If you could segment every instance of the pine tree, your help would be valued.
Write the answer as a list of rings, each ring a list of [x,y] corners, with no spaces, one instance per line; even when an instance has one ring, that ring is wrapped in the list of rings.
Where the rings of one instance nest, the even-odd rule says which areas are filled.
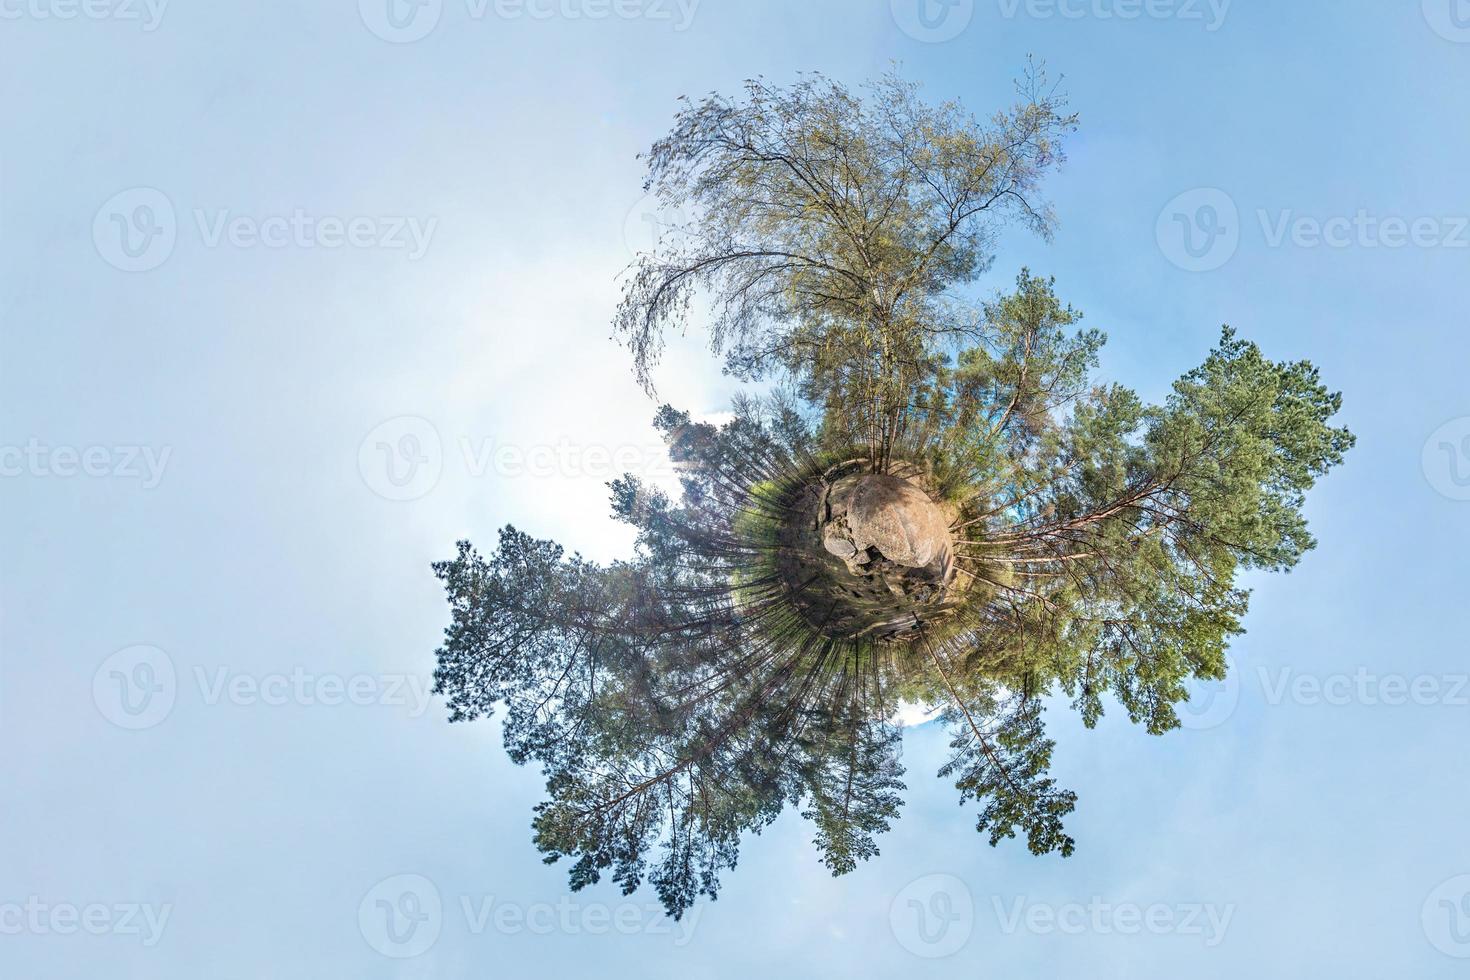
[[[1076,844],[1062,826],[1076,799],[1047,775],[1053,746],[1042,721],[1047,698],[1062,694],[1092,727],[1111,697],[1151,734],[1174,729],[1190,678],[1219,679],[1247,606],[1242,569],[1289,570],[1314,543],[1301,512],[1306,492],[1351,448],[1353,436],[1329,423],[1341,405],[1308,362],[1276,363],[1225,327],[1219,345],[1156,406],[1094,377],[1104,337],[1055,295],[1055,283],[1022,270],[1012,292],[972,306],[958,290],[985,265],[994,222],[1017,217],[1044,234],[1052,221],[1035,188],[1073,122],[1038,72],[1022,82],[1022,103],[981,127],[955,106],[925,107],[913,87],[888,76],[864,100],[818,76],[783,90],[752,81],[742,103],[714,96],[685,108],[649,157],[651,186],[700,215],[683,237],[639,261],[615,321],[647,386],[665,328],[678,323],[695,288],[708,290],[716,308],[712,339],[741,376],[784,378],[775,396],[738,399],[732,421],[713,427],[665,405],[654,419],[682,476],[677,500],[629,476],[611,482],[613,516],[638,529],[634,556],[605,567],[507,526],[488,558],[463,541],[455,558],[435,565],[453,611],[435,677],[456,721],[506,710],[504,737],[511,759],[542,766],[549,798],[536,808],[535,841],[549,861],[569,858],[574,889],[610,876],[628,893],[647,879],[676,918],[735,865],[742,835],[765,827],[790,803],[813,822],[823,862],[837,875],[872,856],[901,803],[900,732],[891,720],[901,700],[942,707],[954,754],[940,772],[981,809],[976,823],[992,844],[1023,833],[1032,852],[1071,854]]]

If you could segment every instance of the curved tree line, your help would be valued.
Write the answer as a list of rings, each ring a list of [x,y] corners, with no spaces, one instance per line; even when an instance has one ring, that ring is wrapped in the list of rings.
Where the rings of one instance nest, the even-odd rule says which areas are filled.
[[[735,864],[741,835],[767,825],[789,804],[812,822],[823,862],[838,875],[870,856],[901,804],[899,704],[939,706],[953,741],[942,775],[979,806],[978,827],[993,843],[1022,834],[1035,854],[1074,850],[1063,823],[1076,798],[1051,780],[1043,706],[1066,700],[1091,728],[1110,700],[1154,735],[1176,727],[1188,680],[1224,678],[1226,648],[1248,606],[1241,570],[1289,570],[1314,543],[1301,512],[1305,493],[1351,448],[1353,436],[1330,422],[1341,404],[1309,362],[1275,362],[1226,327],[1217,346],[1156,405],[1094,376],[1104,337],[1056,295],[1054,282],[1022,269],[1011,292],[974,303],[964,288],[991,265],[997,229],[1014,222],[1046,235],[1055,221],[1038,188],[1076,122],[1040,71],[1029,72],[1012,106],[981,122],[956,104],[926,105],[915,87],[890,74],[858,93],[816,74],[783,89],[752,80],[740,97],[687,101],[648,156],[648,189],[694,218],[632,266],[614,324],[649,392],[666,331],[683,328],[698,297],[713,348],[739,378],[778,381],[772,395],[740,398],[728,424],[706,425],[667,405],[655,417],[682,478],[678,500],[630,476],[611,482],[613,516],[639,532],[629,560],[601,566],[508,526],[488,556],[462,541],[454,558],[434,565],[452,607],[435,679],[457,722],[505,710],[505,746],[516,763],[537,762],[547,777],[547,799],[535,808],[535,844],[552,861],[569,858],[574,889],[609,875],[628,893],[647,879],[676,918]]]

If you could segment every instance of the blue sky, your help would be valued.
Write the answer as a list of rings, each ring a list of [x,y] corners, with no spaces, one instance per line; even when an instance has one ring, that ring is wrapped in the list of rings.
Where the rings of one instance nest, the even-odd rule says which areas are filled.
[[[1470,954],[1465,571],[1470,532],[1470,197],[1467,190],[1470,5],[1461,0],[1028,0],[760,2],[725,0],[394,0],[229,4],[152,0],[0,0],[0,313],[1,729],[0,974],[20,977],[395,977],[523,975],[1164,977],[1462,977]],[[650,227],[636,154],[667,128],[678,97],[815,68],[855,83],[898,61],[929,93],[990,112],[1032,53],[1062,75],[1082,125],[1049,189],[1061,221],[1053,242],[1007,232],[979,296],[1031,266],[1110,335],[1103,372],[1156,398],[1231,324],[1277,358],[1311,357],[1343,397],[1359,445],[1307,505],[1320,545],[1290,576],[1259,577],[1231,685],[1204,692],[1187,729],[1153,739],[1113,712],[1095,732],[1053,709],[1057,778],[1079,794],[1071,860],[987,846],[937,769],[946,739],[929,725],[906,736],[907,806],[876,859],[840,881],[827,877],[794,813],[748,843],[719,900],[672,929],[647,911],[654,898],[601,887],[568,897],[562,868],[541,865],[527,829],[541,780],[504,759],[495,722],[453,727],[424,691],[445,610],[428,565],[466,536],[486,546],[506,521],[612,559],[630,542],[606,517],[604,482],[622,466],[659,474],[650,405],[607,336],[621,270]],[[658,373],[663,396],[700,414],[723,411],[734,389],[691,333]]]

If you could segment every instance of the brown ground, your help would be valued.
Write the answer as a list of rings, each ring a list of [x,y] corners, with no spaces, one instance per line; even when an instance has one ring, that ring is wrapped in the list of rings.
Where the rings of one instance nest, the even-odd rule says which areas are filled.
[[[834,467],[809,487],[783,543],[787,557],[782,566],[789,592],[806,619],[826,635],[894,640],[952,611],[955,572],[951,523],[954,517],[948,508],[932,499],[918,470],[874,475],[858,463]]]

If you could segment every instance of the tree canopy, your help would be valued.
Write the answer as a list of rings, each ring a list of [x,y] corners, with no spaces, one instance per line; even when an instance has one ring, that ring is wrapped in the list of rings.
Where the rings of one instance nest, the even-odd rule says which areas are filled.
[[[1048,235],[1055,218],[1039,192],[1040,179],[1062,159],[1061,139],[1076,123],[1039,68],[1018,83],[1017,103],[981,123],[954,101],[933,107],[921,100],[917,86],[889,73],[868,86],[865,97],[817,73],[783,89],[752,79],[739,100],[715,94],[683,104],[672,129],[648,154],[648,190],[694,217],[634,264],[613,324],[633,354],[636,376],[650,391],[666,328],[684,325],[695,293],[703,290],[713,311],[707,326],[711,343],[738,377],[757,378],[778,369],[796,379],[805,398],[818,404],[839,391],[855,427],[880,456],[898,439],[904,409],[938,344],[974,338],[974,311],[955,291],[990,265],[996,228],[1013,221]]]
[[[781,376],[775,395],[739,398],[732,420],[716,427],[666,405],[655,416],[683,484],[676,498],[629,475],[610,484],[614,517],[637,528],[637,549],[626,561],[600,565],[508,526],[488,556],[462,541],[454,558],[435,564],[453,614],[437,659],[436,686],[458,722],[505,709],[504,739],[511,759],[543,768],[548,798],[535,809],[535,844],[550,861],[569,858],[574,889],[610,876],[627,893],[649,880],[671,915],[680,915],[735,865],[742,834],[765,827],[789,804],[811,821],[822,862],[836,875],[871,857],[901,805],[899,704],[935,706],[951,733],[951,757],[939,773],[979,808],[976,827],[993,843],[1023,835],[1031,852],[1071,854],[1077,844],[1062,826],[1076,799],[1052,780],[1045,708],[1068,702],[1091,728],[1112,702],[1153,735],[1175,728],[1190,679],[1223,679],[1226,649],[1248,607],[1241,571],[1291,569],[1314,544],[1301,511],[1307,492],[1352,446],[1352,434],[1330,423],[1341,405],[1309,362],[1276,362],[1225,327],[1215,348],[1156,405],[1095,377],[1104,337],[1056,295],[1055,282],[1022,269],[1008,293],[972,303],[958,289],[988,263],[995,223],[1016,219],[1045,234],[1052,220],[1036,189],[1074,121],[1035,71],[1014,106],[981,126],[955,105],[925,106],[912,85],[885,76],[862,98],[817,75],[784,90],[753,81],[740,101],[713,96],[687,105],[649,157],[650,186],[696,212],[691,232],[639,261],[615,321],[647,386],[664,330],[679,323],[697,290],[712,302],[711,340],[742,377]]]

